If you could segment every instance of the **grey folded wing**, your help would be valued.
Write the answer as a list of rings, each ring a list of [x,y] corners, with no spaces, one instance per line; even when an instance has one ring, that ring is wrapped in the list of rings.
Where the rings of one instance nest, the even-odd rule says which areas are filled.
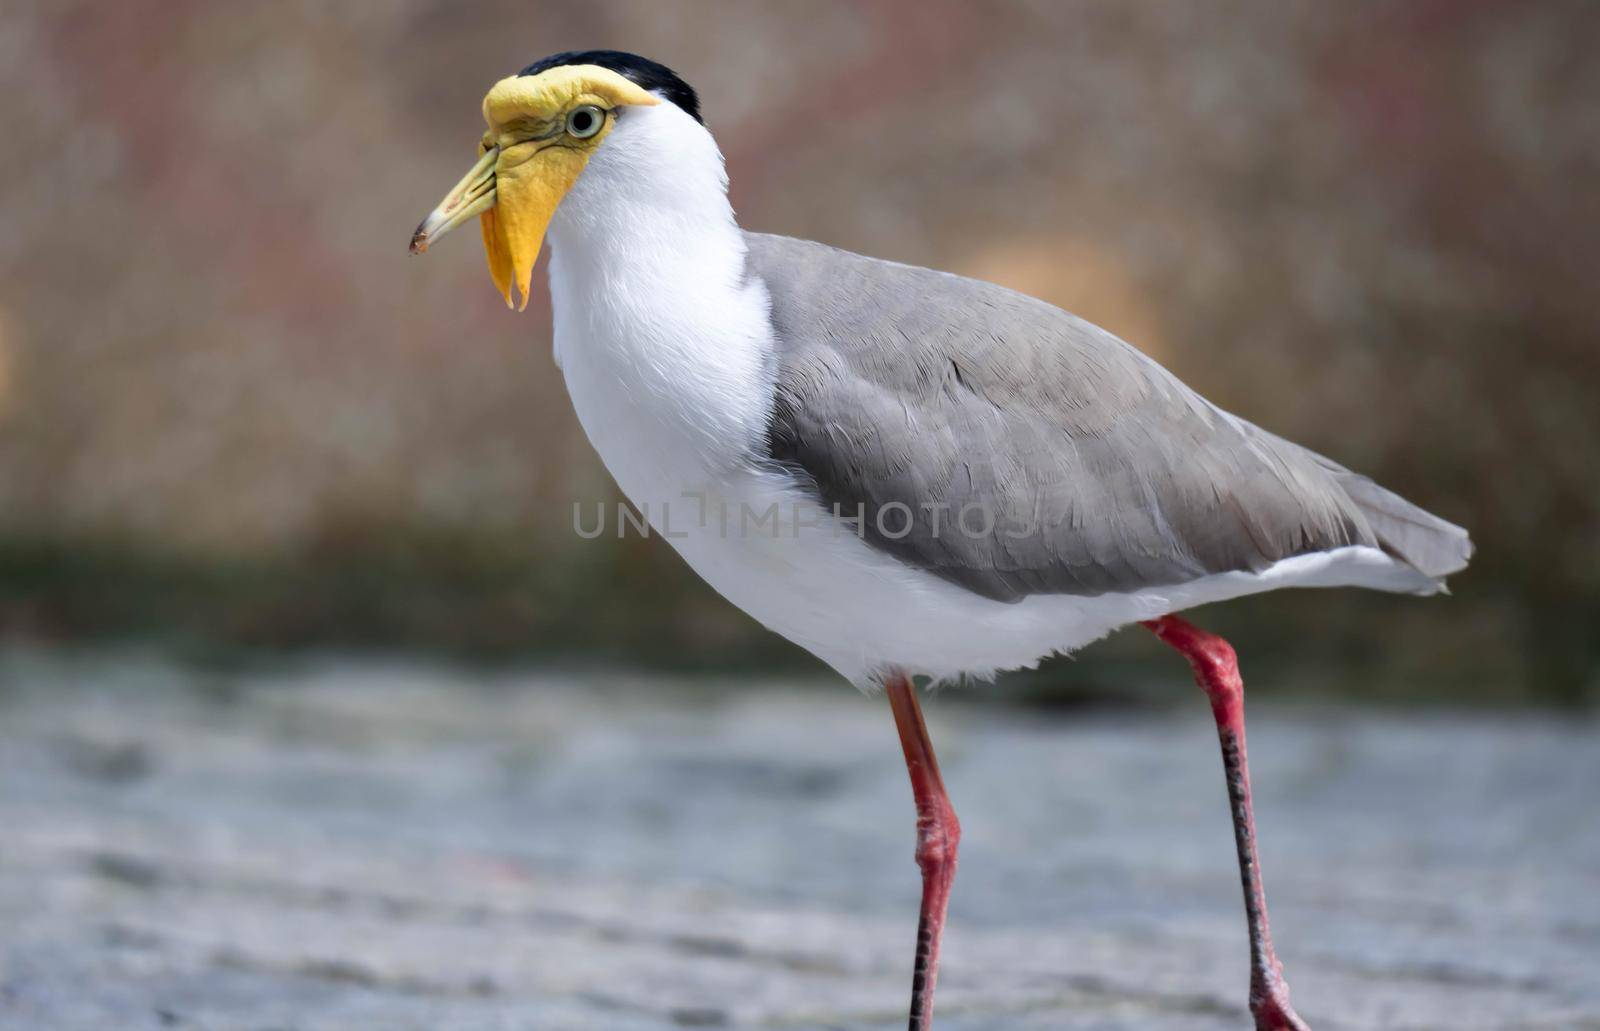
[[[1234,570],[1259,571],[1284,558],[1356,544],[1382,548],[1435,580],[1464,565],[1471,548],[1463,531],[1327,460],[1212,406],[1148,357],[1105,331],[1043,302],[984,282],[869,258],[787,237],[747,234],[750,272],[766,283],[778,348],[776,393],[767,456],[810,482],[823,504],[863,519],[863,534],[876,548],[990,598],[1013,601],[1034,593],[1098,594],[1169,585]]]

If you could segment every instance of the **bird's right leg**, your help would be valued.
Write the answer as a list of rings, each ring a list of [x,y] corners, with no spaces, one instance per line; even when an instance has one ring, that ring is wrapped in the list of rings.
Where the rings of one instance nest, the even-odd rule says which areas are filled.
[[[1189,662],[1196,680],[1210,700],[1219,735],[1242,880],[1251,951],[1250,1007],[1258,1031],[1310,1031],[1289,1003],[1289,989],[1273,947],[1257,851],[1245,741],[1243,686],[1234,649],[1225,639],[1200,629],[1175,615],[1170,615],[1142,623]]]
[[[918,837],[915,858],[922,873],[923,885],[908,1028],[912,1031],[930,1031],[942,933],[950,891],[954,877],[961,829],[944,787],[913,683],[908,676],[896,670],[883,680],[903,749],[917,811]]]

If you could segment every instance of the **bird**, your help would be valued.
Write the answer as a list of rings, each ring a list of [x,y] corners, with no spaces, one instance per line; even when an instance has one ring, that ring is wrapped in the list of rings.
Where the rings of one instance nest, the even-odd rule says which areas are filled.
[[[620,50],[555,53],[493,84],[484,99],[477,162],[415,229],[409,251],[419,255],[455,228],[477,218],[493,283],[509,307],[526,308],[535,260],[548,239],[554,357],[583,430],[625,497],[701,578],[767,628],[809,651],[861,690],[886,694],[911,782],[922,887],[907,1027],[930,1029],[943,933],[962,835],[919,704],[927,684],[983,679],[1079,649],[1122,627],[1140,624],[1183,657],[1212,705],[1240,868],[1249,946],[1249,1008],[1257,1031],[1304,1029],[1273,946],[1259,863],[1246,750],[1242,681],[1233,647],[1178,614],[1197,606],[1281,588],[1350,586],[1417,595],[1438,594],[1473,553],[1467,532],[1335,462],[1216,407],[1129,343],[1057,307],[997,285],[741,228],[729,201],[724,161],[692,87],[665,65]]]

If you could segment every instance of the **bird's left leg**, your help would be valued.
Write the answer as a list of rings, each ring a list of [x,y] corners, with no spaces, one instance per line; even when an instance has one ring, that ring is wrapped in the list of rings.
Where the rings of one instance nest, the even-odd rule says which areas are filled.
[[[916,807],[918,836],[915,859],[922,872],[923,882],[908,1031],[930,1031],[932,1008],[942,934],[949,896],[955,872],[961,827],[945,790],[911,677],[897,670],[886,677],[884,683],[903,749]]]
[[[1198,628],[1173,614],[1141,623],[1188,660],[1197,681],[1210,700],[1219,734],[1242,879],[1251,953],[1250,1007],[1258,1031],[1310,1031],[1290,1005],[1288,986],[1273,947],[1257,851],[1246,750],[1242,682],[1234,649],[1222,638]]]

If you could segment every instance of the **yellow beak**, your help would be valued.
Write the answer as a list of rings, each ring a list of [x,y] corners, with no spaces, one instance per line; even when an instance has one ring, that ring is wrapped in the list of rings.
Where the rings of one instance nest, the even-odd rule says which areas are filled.
[[[438,206],[426,216],[416,229],[410,243],[410,254],[424,254],[432,243],[467,220],[492,209],[497,201],[495,167],[499,154],[499,147],[489,147],[472,168],[445,196]]]
[[[509,307],[524,310],[528,302],[532,273],[551,217],[585,165],[587,155],[571,147],[549,145],[546,141],[531,141],[504,148],[490,144],[474,166],[419,225],[409,247],[413,254],[423,254],[437,239],[474,216],[479,216],[488,263],[493,281]],[[513,287],[520,292],[520,303],[513,303]]]

